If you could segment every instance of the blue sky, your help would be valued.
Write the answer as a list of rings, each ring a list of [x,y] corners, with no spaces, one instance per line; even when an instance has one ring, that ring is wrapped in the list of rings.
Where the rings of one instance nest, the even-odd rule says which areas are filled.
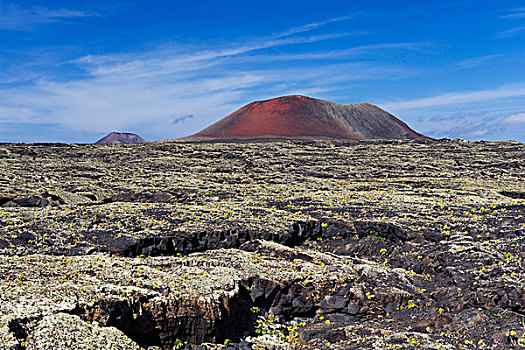
[[[0,142],[93,142],[111,130],[136,132],[148,140],[176,138],[194,133],[249,102],[290,94],[303,94],[340,103],[371,102],[388,110],[417,130],[431,136],[452,138],[525,141],[525,3],[521,1],[330,1],[140,1],[31,1],[17,2],[0,0]]]

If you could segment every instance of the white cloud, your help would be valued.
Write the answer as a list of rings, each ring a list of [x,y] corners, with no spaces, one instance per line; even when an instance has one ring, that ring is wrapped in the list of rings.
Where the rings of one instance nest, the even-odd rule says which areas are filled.
[[[502,122],[504,124],[512,125],[513,124],[525,124],[525,113],[518,113],[516,114],[512,114],[506,117]]]
[[[327,24],[346,20],[354,17],[355,15],[333,18],[325,21],[312,23],[286,31],[276,35],[251,41],[250,43],[229,48],[223,48],[216,50],[193,51],[188,54],[175,54],[168,52],[157,52],[148,59],[143,57],[139,63],[128,55],[119,54],[115,55],[88,55],[67,63],[73,63],[91,65],[97,66],[96,70],[89,71],[96,75],[112,74],[119,72],[126,74],[130,71],[136,70],[139,64],[146,66],[157,67],[158,64],[162,64],[163,69],[152,69],[159,74],[173,73],[177,71],[186,71],[194,69],[201,69],[203,62],[208,62],[214,59],[225,58],[243,55],[251,52],[270,48],[283,46],[312,43],[351,36],[367,34],[363,32],[354,32],[336,33],[320,35],[293,37],[295,35],[311,31]],[[200,65],[192,66],[190,65],[198,61]]]
[[[525,18],[525,8],[515,8],[517,9],[512,9],[508,14],[500,17],[502,19],[518,19]]]
[[[517,35],[525,31],[525,26],[519,26],[510,29],[499,32],[494,38],[498,39],[502,39],[512,37]]]
[[[100,16],[100,14],[93,12],[89,12],[67,9],[53,9],[42,7],[38,7],[24,8],[18,5],[0,2],[0,29],[9,30],[31,30],[34,25],[52,23],[69,19],[87,17]]]
[[[127,72],[105,70],[105,74],[91,74],[88,79],[81,79],[65,82],[42,80],[29,88],[14,89],[0,92],[0,117],[9,122],[33,124],[57,124],[72,130],[80,130],[90,132],[102,132],[106,130],[128,130],[141,127],[150,139],[184,136],[197,131],[253,99],[273,95],[297,93],[316,94],[342,82],[366,80],[404,73],[369,63],[343,64],[324,66],[322,70],[305,70],[298,68],[258,70],[245,71],[239,68],[209,67],[209,61],[203,65],[205,72],[196,68],[190,72],[186,70],[162,74],[139,60],[130,63]],[[195,115],[184,124],[172,125],[173,115]],[[163,71],[162,63],[157,68]]]
[[[494,139],[495,135],[505,135],[505,128],[501,123],[501,113],[489,113],[485,111],[475,112],[477,111],[468,111],[470,112],[452,113],[445,113],[433,112],[437,114],[432,116],[426,115],[413,123],[411,125],[424,134],[435,137],[458,138],[473,140],[486,139]]]
[[[493,37],[496,39],[503,39],[515,36],[525,31],[525,26],[521,25],[515,25],[511,28],[499,32]],[[507,15],[501,16],[498,18],[509,20],[518,20],[513,23],[520,23],[519,19],[520,20],[525,18],[525,8],[516,8],[509,11]]]
[[[336,33],[323,35],[278,39],[264,39],[245,45],[224,49],[191,52],[187,54],[173,54],[169,52],[160,52],[137,58],[124,55],[115,55],[99,56],[89,55],[70,62],[80,64],[92,74],[98,76],[122,74],[129,78],[129,74],[135,74],[140,73],[134,78],[151,78],[152,75],[164,75],[173,73],[194,71],[212,67],[221,63],[220,59],[239,56],[256,51],[276,47],[312,43],[345,37],[353,34],[351,33]]]
[[[385,103],[382,105],[386,108],[399,111],[403,110],[418,109],[439,106],[455,105],[455,106],[474,102],[519,97],[525,97],[525,85],[513,85],[511,86],[504,86],[497,89],[448,93],[431,97]]]
[[[477,130],[473,130],[471,131],[466,133],[466,136],[471,138],[475,138],[482,137],[488,134],[489,133],[489,129],[488,128],[484,128],[482,129]]]
[[[413,74],[402,68],[366,61],[334,63],[307,62],[279,67],[246,63],[267,56],[265,49],[282,47],[281,61],[293,60],[285,54],[289,46],[301,44],[310,44],[351,35],[347,33],[333,33],[321,35],[290,35],[279,37],[272,36],[254,39],[227,47],[209,46],[205,49],[172,46],[138,54],[118,53],[111,55],[89,55],[64,63],[81,69],[81,74],[69,80],[54,79],[49,75],[22,86],[0,89],[0,118],[4,123],[55,125],[68,130],[95,133],[116,130],[140,131],[141,135],[149,140],[185,136],[197,131],[252,100],[293,93],[314,94],[335,90],[345,84],[376,79],[386,80]],[[346,49],[347,54],[353,56],[365,55],[376,50],[411,50],[427,45],[423,43],[387,43]],[[173,118],[178,115],[195,115],[183,123],[173,124]],[[312,30],[329,21],[324,21],[308,27]]]
[[[484,64],[489,61],[502,57],[503,56],[499,54],[495,54],[493,55],[489,55],[471,58],[463,60],[457,63],[456,62],[456,67],[460,69],[466,69],[476,67]]]
[[[277,35],[277,37],[284,37],[302,33],[311,31],[319,27],[329,24],[337,22],[344,21],[351,19],[359,14],[353,14],[348,16],[342,16],[329,19],[324,21],[311,23],[301,26],[290,29],[284,32]]]
[[[404,43],[383,43],[379,44],[363,45],[341,50],[336,50],[325,52],[289,54],[269,55],[257,55],[256,59],[267,61],[274,60],[318,60],[325,59],[323,60],[350,58],[364,56],[374,54],[380,51],[388,50],[397,51],[409,51],[426,52],[431,48],[435,46],[435,44],[431,42],[408,42]]]

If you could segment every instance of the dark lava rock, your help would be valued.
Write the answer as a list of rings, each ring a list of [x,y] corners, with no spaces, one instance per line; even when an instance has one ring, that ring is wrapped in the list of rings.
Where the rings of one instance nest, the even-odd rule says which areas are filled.
[[[39,339],[37,346],[61,348],[47,344],[38,322],[52,320],[60,339],[67,339],[66,329],[93,330],[87,322],[99,328],[114,327],[141,347],[201,349],[220,345],[229,348],[393,349],[515,349],[522,340],[525,305],[524,264],[525,258],[524,145],[513,142],[466,142],[458,140],[364,141],[307,140],[258,143],[191,143],[163,142],[140,145],[97,146],[89,145],[0,145],[0,344],[20,349],[25,339]],[[75,327],[60,327],[59,314],[79,315]]]

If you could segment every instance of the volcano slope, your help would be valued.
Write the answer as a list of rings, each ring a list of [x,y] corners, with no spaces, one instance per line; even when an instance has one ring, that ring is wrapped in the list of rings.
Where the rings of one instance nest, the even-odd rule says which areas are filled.
[[[220,140],[269,139],[273,138],[316,139],[322,138],[354,140],[389,139],[408,139],[429,138],[414,131],[406,124],[387,112],[376,106],[369,103],[347,104],[341,104],[299,95],[290,95],[263,101],[252,102],[227,116],[205,129],[192,136],[181,140]]]
[[[136,134],[131,133],[127,133],[111,132],[111,133],[102,138],[95,143],[98,144],[140,144],[148,142]]]
[[[525,317],[524,269],[525,245],[525,145],[514,142],[474,142],[438,140],[335,142],[323,141],[244,143],[200,143],[160,142],[141,145],[0,145],[0,349],[140,348],[187,349],[517,349],[525,347],[524,325]]]

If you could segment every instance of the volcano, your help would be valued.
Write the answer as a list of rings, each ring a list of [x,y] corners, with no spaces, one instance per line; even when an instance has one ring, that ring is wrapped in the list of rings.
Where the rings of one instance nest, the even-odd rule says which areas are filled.
[[[130,133],[126,133],[112,132],[106,136],[96,142],[96,144],[140,144],[148,142],[136,134]]]
[[[406,124],[389,113],[370,103],[346,104],[340,104],[299,95],[292,95],[261,101],[253,102],[243,107],[203,130],[189,137],[191,139],[265,138],[328,138],[358,140],[381,139],[406,139],[429,138],[411,129],[407,124]]]

